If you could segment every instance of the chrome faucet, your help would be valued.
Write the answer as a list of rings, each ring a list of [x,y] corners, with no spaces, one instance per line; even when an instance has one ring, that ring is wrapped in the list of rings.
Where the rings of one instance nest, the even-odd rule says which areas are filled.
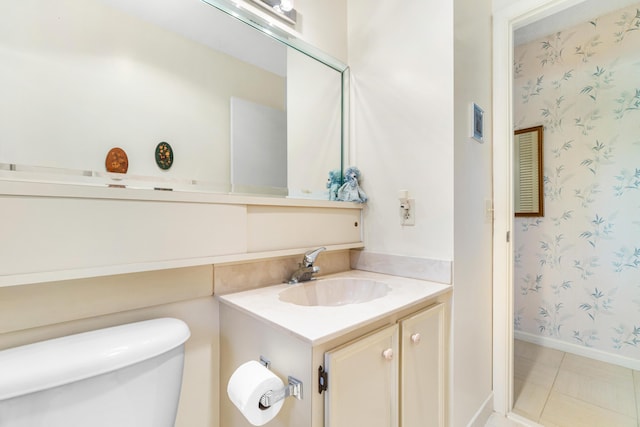
[[[308,251],[304,254],[303,261],[298,264],[298,268],[292,275],[288,283],[291,284],[313,280],[315,279],[313,276],[314,274],[319,272],[320,268],[313,265],[319,253],[326,250],[325,246],[317,249]]]

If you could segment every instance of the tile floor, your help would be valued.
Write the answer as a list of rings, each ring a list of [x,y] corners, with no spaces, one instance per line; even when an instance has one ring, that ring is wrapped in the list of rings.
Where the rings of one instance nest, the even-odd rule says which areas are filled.
[[[546,427],[588,427],[592,426],[613,427],[640,426],[640,372],[525,342],[516,339],[514,346],[514,407],[513,412]]]
[[[507,418],[503,417],[503,416],[496,413],[493,413],[487,422],[484,427],[529,427],[529,424],[521,423],[517,421]]]

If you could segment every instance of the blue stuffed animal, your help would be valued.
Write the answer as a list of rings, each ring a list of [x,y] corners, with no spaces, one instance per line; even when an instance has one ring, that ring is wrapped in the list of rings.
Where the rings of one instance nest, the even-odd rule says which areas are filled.
[[[341,171],[338,169],[329,171],[329,177],[326,186],[329,190],[329,200],[337,200],[338,191],[342,182],[341,175]]]
[[[337,200],[361,203],[365,203],[368,198],[364,191],[359,187],[360,173],[359,169],[356,167],[348,167],[344,174],[344,184],[339,189],[337,195]]]

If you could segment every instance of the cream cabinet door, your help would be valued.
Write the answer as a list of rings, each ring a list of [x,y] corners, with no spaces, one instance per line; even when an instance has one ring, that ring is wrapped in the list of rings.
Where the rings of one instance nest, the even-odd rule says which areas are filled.
[[[325,427],[354,427],[358,426],[377,427],[398,427],[398,421],[398,334],[399,328],[397,324],[371,334],[334,350],[325,353],[325,368],[328,373],[328,386],[325,397]]]
[[[401,321],[401,340],[400,407],[400,421],[402,427],[419,427],[444,426],[445,405],[444,400],[445,368],[444,351],[445,347],[444,318],[444,304],[439,304],[428,308]]]

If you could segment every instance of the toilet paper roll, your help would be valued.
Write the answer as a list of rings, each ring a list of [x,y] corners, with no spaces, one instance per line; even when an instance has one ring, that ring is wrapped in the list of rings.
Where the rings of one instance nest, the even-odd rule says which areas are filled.
[[[238,409],[251,424],[255,426],[261,426],[272,420],[279,412],[285,400],[274,403],[271,407],[262,410],[259,406],[260,399],[263,394],[269,391],[278,391],[285,387],[282,380],[257,361],[249,361],[237,368],[232,375],[228,383],[227,392],[230,399]]]

